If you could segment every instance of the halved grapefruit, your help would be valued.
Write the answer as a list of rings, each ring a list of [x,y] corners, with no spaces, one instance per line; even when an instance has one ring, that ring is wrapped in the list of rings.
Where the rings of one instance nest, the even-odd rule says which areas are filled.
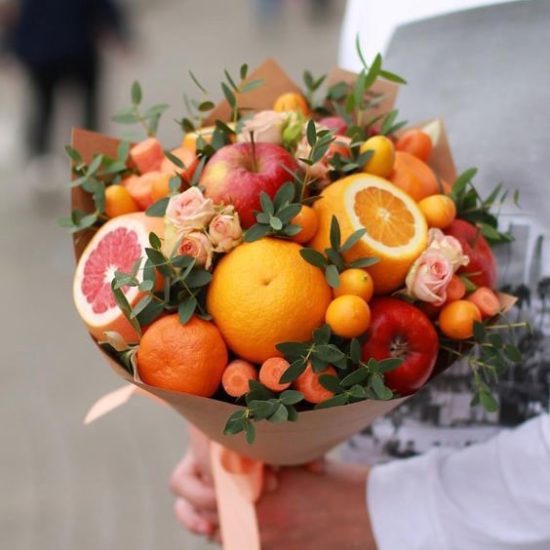
[[[330,228],[332,217],[336,215],[341,229],[342,243],[357,229],[365,228],[366,234],[344,255],[347,261],[365,257],[377,257],[379,262],[367,268],[373,279],[375,293],[385,294],[395,290],[403,285],[407,273],[414,260],[426,249],[428,238],[428,230],[426,220],[414,200],[406,193],[385,179],[368,174],[356,174],[337,181],[325,188],[321,194],[322,199],[315,202],[313,207],[318,214],[319,226],[318,232],[309,245],[321,252],[330,247]]]
[[[136,343],[139,339],[138,335],[116,304],[111,288],[111,284],[115,271],[130,272],[136,261],[145,255],[144,250],[149,244],[149,233],[153,232],[162,237],[164,229],[163,218],[150,217],[141,212],[118,216],[108,221],[100,228],[88,244],[78,262],[73,285],[73,297],[77,310],[92,336],[99,340],[105,339],[105,331],[116,331],[129,343]],[[123,291],[129,303],[134,306],[143,294],[135,287],[125,287]],[[140,271],[137,279],[141,278]]]

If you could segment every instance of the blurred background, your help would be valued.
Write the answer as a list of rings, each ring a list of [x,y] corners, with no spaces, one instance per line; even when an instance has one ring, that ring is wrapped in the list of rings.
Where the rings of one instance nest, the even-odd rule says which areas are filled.
[[[0,235],[2,306],[0,372],[3,380],[0,404],[0,548],[13,550],[116,549],[202,549],[209,545],[185,534],[173,518],[168,483],[170,472],[185,450],[184,422],[173,412],[140,398],[86,428],[82,422],[87,410],[98,397],[122,385],[97,353],[72,305],[71,288],[74,263],[70,236],[56,225],[56,219],[69,213],[68,164],[63,155],[63,145],[69,142],[71,126],[92,125],[106,133],[121,137],[128,130],[109,121],[111,114],[128,105],[131,82],[136,79],[143,84],[145,104],[167,102],[172,106],[161,123],[160,137],[167,148],[179,144],[181,132],[173,120],[184,115],[183,93],[198,95],[187,71],[191,69],[216,99],[224,68],[235,74],[243,61],[253,67],[269,56],[275,57],[298,83],[305,68],[319,75],[336,63],[343,2],[326,0],[200,0],[134,0],[118,1],[116,12],[107,0],[99,1],[97,46],[86,42],[78,19],[80,0],[0,0]],[[17,8],[35,6],[39,15],[20,21]],[[51,32],[51,52],[38,46],[43,32]],[[46,19],[67,31],[43,30]],[[55,59],[69,51],[71,62],[60,65]]]

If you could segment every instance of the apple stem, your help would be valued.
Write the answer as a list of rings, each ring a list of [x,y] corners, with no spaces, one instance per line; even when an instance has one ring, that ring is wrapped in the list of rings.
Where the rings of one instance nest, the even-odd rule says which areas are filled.
[[[257,158],[256,155],[256,146],[254,137],[254,133],[252,130],[250,133],[250,139],[252,151],[252,164],[253,170],[254,172],[258,172]]]

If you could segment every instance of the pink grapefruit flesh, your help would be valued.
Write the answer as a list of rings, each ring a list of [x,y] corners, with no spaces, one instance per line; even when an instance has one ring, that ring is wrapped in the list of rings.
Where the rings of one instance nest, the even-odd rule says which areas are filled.
[[[118,332],[129,343],[136,343],[139,339],[138,335],[117,305],[111,289],[111,282],[116,271],[130,272],[136,261],[145,256],[144,250],[149,244],[149,233],[153,232],[162,238],[163,232],[163,218],[149,217],[140,212],[118,216],[110,220],[101,227],[87,246],[79,260],[75,274],[73,289],[74,302],[79,313],[91,334],[98,340],[104,340],[106,331]],[[134,306],[143,294],[135,287],[126,287],[122,289],[129,303]],[[138,272],[138,279],[141,280],[141,272]]]

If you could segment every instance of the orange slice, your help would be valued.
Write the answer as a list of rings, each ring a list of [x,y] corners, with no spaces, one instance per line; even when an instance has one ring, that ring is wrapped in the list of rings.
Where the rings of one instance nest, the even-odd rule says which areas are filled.
[[[309,245],[322,252],[330,246],[330,227],[332,216],[336,216],[340,225],[343,243],[355,230],[364,228],[367,232],[345,255],[347,262],[358,258],[374,256],[378,258],[379,262],[367,268],[373,279],[375,292],[384,294],[395,290],[402,286],[409,268],[426,247],[428,239],[428,230],[426,220],[414,200],[407,194],[384,179],[368,174],[356,174],[337,181],[326,188],[322,193],[322,199],[313,204],[319,219],[319,230]]]

